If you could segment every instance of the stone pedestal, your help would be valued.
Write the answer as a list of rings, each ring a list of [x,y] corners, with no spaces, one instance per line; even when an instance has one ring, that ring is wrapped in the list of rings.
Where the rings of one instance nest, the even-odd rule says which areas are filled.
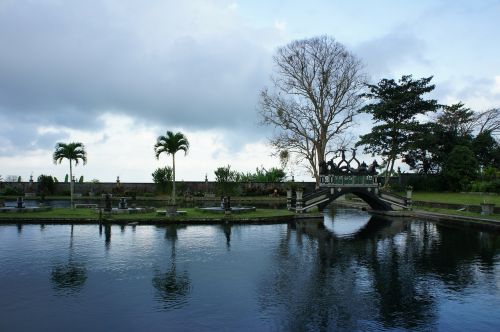
[[[408,207],[411,207],[412,205],[412,190],[407,190],[406,195],[406,202]]]
[[[487,203],[481,203],[481,215],[490,215],[494,213],[494,208],[495,204]]]
[[[173,216],[177,215],[177,205],[175,204],[167,204],[166,207],[166,215],[169,216]]]
[[[121,199],[120,197],[119,205],[119,209],[125,209],[129,208],[127,206],[126,198],[124,197],[123,197]]]
[[[302,213],[303,201],[302,203],[303,195],[303,190],[301,189],[297,189],[296,192],[296,212]]]
[[[17,197],[16,207],[19,208],[23,208],[25,207],[23,197]]]
[[[292,210],[292,189],[287,189],[286,196],[287,194],[287,208],[289,211]]]

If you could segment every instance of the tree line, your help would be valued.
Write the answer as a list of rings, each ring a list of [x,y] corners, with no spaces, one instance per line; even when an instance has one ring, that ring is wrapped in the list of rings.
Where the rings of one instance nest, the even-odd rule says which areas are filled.
[[[328,158],[335,157],[336,151],[350,147],[362,147],[364,152],[383,159],[380,170],[385,177],[384,186],[388,186],[389,177],[395,173],[395,164],[404,163],[414,172],[428,176],[435,190],[463,190],[500,191],[500,150],[498,139],[500,124],[500,108],[493,108],[483,112],[475,112],[460,102],[450,105],[440,104],[437,100],[426,97],[435,89],[432,76],[415,79],[410,75],[404,75],[397,80],[385,78],[374,84],[368,83],[361,61],[341,44],[327,36],[313,38],[295,41],[278,49],[274,57],[274,68],[271,87],[267,87],[261,92],[259,112],[262,124],[273,127],[274,131],[269,143],[280,156],[284,155],[306,166],[319,186],[319,165]],[[373,125],[370,132],[355,138],[351,127],[356,126],[355,117],[363,113],[371,115]]]

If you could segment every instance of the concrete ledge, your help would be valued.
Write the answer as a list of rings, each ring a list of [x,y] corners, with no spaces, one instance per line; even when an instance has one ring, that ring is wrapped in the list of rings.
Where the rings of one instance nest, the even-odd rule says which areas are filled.
[[[97,208],[98,206],[98,204],[93,204],[90,203],[86,204],[75,204],[74,207],[77,208]]]
[[[455,225],[478,228],[480,229],[494,231],[500,231],[500,221],[494,219],[482,218],[467,216],[454,215],[423,211],[377,211],[369,210],[370,214],[392,217],[417,218],[429,220],[449,225]]]

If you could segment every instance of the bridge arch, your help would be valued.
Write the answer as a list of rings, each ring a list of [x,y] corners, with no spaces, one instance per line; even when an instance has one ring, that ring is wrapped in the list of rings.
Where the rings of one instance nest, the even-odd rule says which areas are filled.
[[[370,208],[374,210],[389,211],[393,210],[392,205],[380,199],[379,195],[372,190],[369,191],[367,188],[359,187],[360,188],[352,187],[345,187],[343,188],[337,188],[339,189],[332,188],[327,195],[328,199],[318,205],[318,208],[321,210],[334,201],[339,197],[346,194],[353,194],[361,199],[370,206]],[[307,200],[304,205],[307,206]]]

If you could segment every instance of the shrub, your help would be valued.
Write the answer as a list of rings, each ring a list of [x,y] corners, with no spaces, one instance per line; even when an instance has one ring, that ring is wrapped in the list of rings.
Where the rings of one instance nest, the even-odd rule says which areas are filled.
[[[135,199],[137,195],[136,191],[125,191],[125,196],[132,197],[130,198]]]
[[[48,175],[40,175],[37,180],[37,192],[41,195],[53,194],[55,191],[55,182],[52,176]]]
[[[22,189],[13,187],[6,187],[4,193],[4,195],[9,196],[16,196],[23,195],[24,193]]]
[[[172,168],[167,166],[168,167],[158,168],[152,173],[153,180],[156,185],[157,189],[158,192],[163,193],[170,193],[172,190]]]

